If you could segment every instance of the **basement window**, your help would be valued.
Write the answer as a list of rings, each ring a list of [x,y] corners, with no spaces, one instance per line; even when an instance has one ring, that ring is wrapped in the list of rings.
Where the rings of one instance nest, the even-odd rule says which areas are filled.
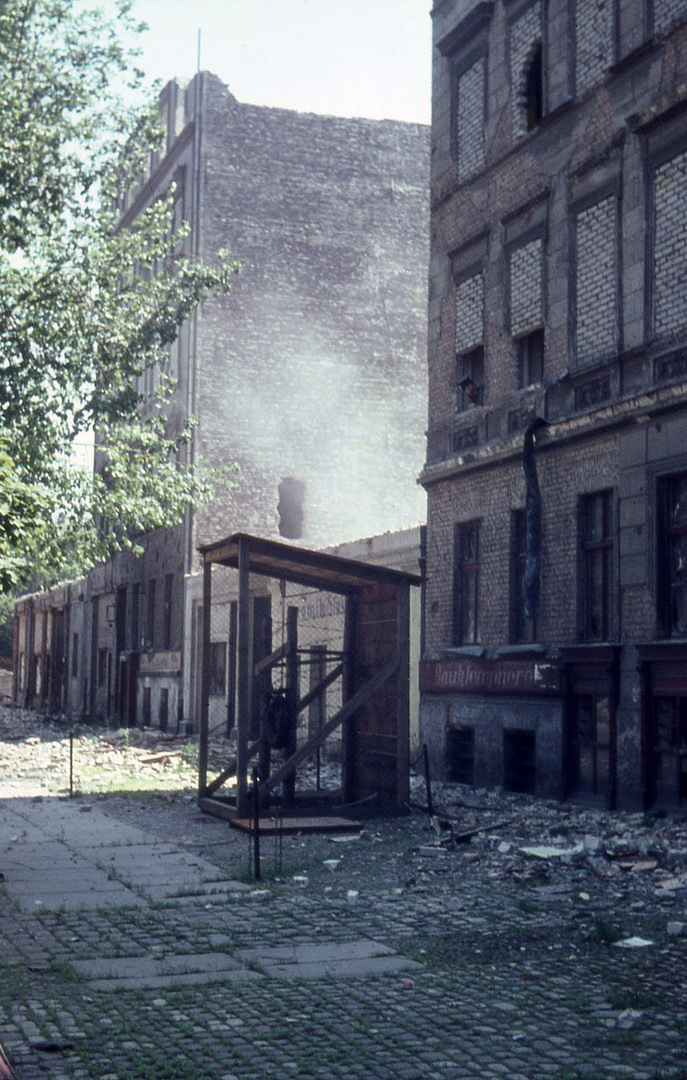
[[[288,539],[301,539],[304,534],[304,512],[305,484],[297,478],[291,476],[283,478],[278,487],[279,499],[278,503],[279,523],[278,527],[280,535]]]
[[[533,130],[541,121],[543,117],[543,53],[541,39],[533,45],[527,64],[524,70],[523,89],[526,127],[528,131]]]

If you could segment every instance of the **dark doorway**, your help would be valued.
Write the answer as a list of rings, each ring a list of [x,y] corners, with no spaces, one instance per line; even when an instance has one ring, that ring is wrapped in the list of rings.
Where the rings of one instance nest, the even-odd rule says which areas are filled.
[[[447,727],[446,736],[446,774],[447,780],[470,785],[474,785],[474,727],[470,726],[459,725]]]
[[[653,727],[652,750],[653,772],[652,779],[653,801],[659,804],[677,806],[687,804],[687,697],[660,696],[653,699]]]
[[[612,766],[613,720],[610,700],[607,695],[593,694],[578,694],[573,696],[570,734],[569,789],[572,795],[588,798],[610,806],[612,801]]]
[[[536,732],[520,729],[503,731],[503,785],[505,790],[535,795],[536,781]]]

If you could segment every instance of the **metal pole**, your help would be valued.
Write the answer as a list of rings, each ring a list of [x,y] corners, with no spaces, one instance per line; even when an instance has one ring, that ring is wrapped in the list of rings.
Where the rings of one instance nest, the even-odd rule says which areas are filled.
[[[70,753],[69,776],[69,790],[70,798],[73,797],[73,747],[74,737],[73,732],[69,732]]]
[[[429,757],[427,744],[423,743],[423,749],[424,771],[425,776],[427,803],[429,816],[433,816],[433,803],[431,787]]]
[[[252,773],[253,785],[252,791],[253,807],[254,860],[254,877],[256,881],[261,880],[260,851],[260,809],[259,786],[258,769],[254,768]]]

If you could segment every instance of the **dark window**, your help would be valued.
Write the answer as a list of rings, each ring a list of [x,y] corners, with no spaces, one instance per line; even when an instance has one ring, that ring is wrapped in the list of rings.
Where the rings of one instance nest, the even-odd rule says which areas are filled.
[[[526,730],[505,730],[503,734],[503,759],[504,763],[503,784],[505,790],[529,794],[535,794],[536,779],[536,737],[534,732]]]
[[[687,634],[687,473],[679,476],[669,478],[663,482],[659,491],[659,535],[658,552],[659,558],[658,575],[660,618],[662,632],[666,635],[682,636]]]
[[[447,727],[446,736],[446,774],[448,780],[470,785],[474,785],[474,727],[459,725]]]
[[[169,690],[166,688],[162,688],[160,692],[160,697],[158,715],[160,730],[165,731],[167,730],[169,718]]]
[[[78,633],[73,633],[72,638],[71,672],[72,677],[78,677],[78,661],[79,639]]]
[[[515,643],[531,643],[537,640],[537,629],[536,620],[525,618],[525,575],[527,556],[526,512],[523,508],[512,512],[511,521],[510,599],[510,642]]]
[[[302,538],[304,526],[304,512],[305,484],[301,481],[294,477],[286,477],[281,482],[278,489],[279,499],[278,503],[279,523],[279,534],[285,538],[294,539]]]
[[[131,616],[131,648],[136,651],[141,648],[139,619],[140,605],[140,583],[135,583],[132,587]]]
[[[458,355],[456,359],[456,411],[461,412],[482,404],[484,400],[484,351],[483,346],[479,346],[467,352]]]
[[[171,647],[172,633],[172,607],[173,585],[173,574],[166,574],[164,581],[164,598],[163,621],[163,648],[168,649]]]
[[[581,516],[580,520],[582,576],[581,600],[582,610],[581,626],[583,639],[590,642],[608,640],[611,634],[613,571],[613,503],[611,490],[586,496],[581,500]]]
[[[537,41],[533,46],[524,74],[524,84],[523,84],[526,126],[528,131],[536,127],[542,119],[543,115],[543,53],[541,41]]]
[[[155,644],[156,595],[156,580],[152,579],[148,581],[147,604],[147,624],[146,628],[147,644],[149,648],[153,648]]]
[[[458,645],[475,643],[479,640],[478,615],[479,591],[479,522],[456,524],[454,534],[454,601],[453,624],[453,644]]]
[[[212,696],[221,696],[225,695],[226,681],[226,642],[214,642],[210,644],[210,660],[209,693]]]
[[[544,328],[538,328],[516,339],[519,387],[526,387],[536,383],[540,383],[543,379],[544,349]]]
[[[581,694],[573,698],[572,751],[572,791],[576,794],[602,798],[608,801],[611,781],[611,719],[609,698],[604,695]]]

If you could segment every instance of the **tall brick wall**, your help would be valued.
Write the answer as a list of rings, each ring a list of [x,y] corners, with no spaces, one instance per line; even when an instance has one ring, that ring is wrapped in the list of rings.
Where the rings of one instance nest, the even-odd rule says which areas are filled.
[[[278,536],[278,487],[283,478],[293,476],[305,485],[303,540],[314,547],[412,524],[424,517],[424,500],[414,480],[422,465],[426,385],[425,362],[428,150],[426,129],[418,125],[332,118],[243,105],[234,100],[219,79],[203,75],[201,249],[207,258],[224,246],[241,261],[241,272],[230,298],[207,302],[199,322],[196,401],[198,452],[214,463],[239,462],[238,489],[199,513],[196,539],[201,542],[238,529]]]

